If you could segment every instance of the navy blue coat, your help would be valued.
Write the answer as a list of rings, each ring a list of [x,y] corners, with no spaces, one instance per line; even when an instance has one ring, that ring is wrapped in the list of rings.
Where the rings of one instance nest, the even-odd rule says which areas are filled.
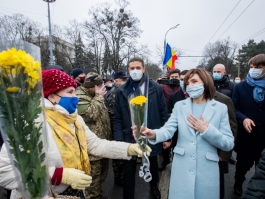
[[[129,82],[128,80],[125,84],[119,87],[116,93],[115,99],[114,114],[113,124],[114,140],[118,141],[122,141],[130,143],[136,143],[132,134],[131,127],[132,126],[131,121],[128,99],[127,98],[127,89]],[[167,106],[164,98],[161,86],[152,80],[149,80],[148,108],[147,127],[151,129],[156,129],[162,127],[168,118]],[[157,155],[161,152],[162,148],[162,143],[159,143],[155,145],[149,145],[152,149],[151,157]]]
[[[265,147],[265,100],[261,103],[256,102],[253,97],[253,87],[249,86],[245,80],[235,86],[232,98],[236,111],[236,116],[238,124],[238,129],[236,141],[235,150],[239,155],[243,155],[247,158],[251,158],[252,160],[254,154],[259,156]],[[255,123],[255,127],[252,126],[252,132],[248,133],[243,126],[243,121],[247,118],[251,119]]]

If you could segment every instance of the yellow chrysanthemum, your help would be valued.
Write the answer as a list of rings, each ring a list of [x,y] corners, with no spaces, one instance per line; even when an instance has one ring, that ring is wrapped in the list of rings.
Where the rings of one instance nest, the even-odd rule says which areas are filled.
[[[138,105],[142,106],[145,102],[146,104],[147,98],[145,96],[141,95],[141,96],[134,97],[134,98],[130,100],[130,104],[134,105]]]
[[[20,90],[19,89],[18,87],[8,87],[6,90],[7,92],[12,93],[16,93]]]
[[[29,54],[22,50],[17,50],[13,48],[6,51],[2,51],[0,54],[0,70],[4,76],[10,76],[8,75],[16,76],[20,74],[22,69],[23,69],[23,73],[27,75],[29,79],[25,80],[29,83],[29,85],[32,90],[41,79],[41,67],[39,62],[34,60],[34,58]]]

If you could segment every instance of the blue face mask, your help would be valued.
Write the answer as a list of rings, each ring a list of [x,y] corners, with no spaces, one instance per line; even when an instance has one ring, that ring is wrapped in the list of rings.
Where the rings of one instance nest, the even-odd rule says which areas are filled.
[[[213,76],[214,80],[220,80],[222,77],[221,73],[213,73]]]
[[[57,95],[60,97],[61,97],[61,98],[58,104],[67,110],[69,113],[70,114],[74,113],[76,110],[78,102],[78,98],[76,97],[64,97]]]
[[[111,88],[113,87],[113,84],[109,84],[108,87]]]
[[[182,89],[184,88],[184,81],[180,81],[180,83],[179,84]]]
[[[200,97],[204,92],[204,85],[202,84],[197,84],[193,86],[186,87],[186,91],[190,97],[195,99]]]

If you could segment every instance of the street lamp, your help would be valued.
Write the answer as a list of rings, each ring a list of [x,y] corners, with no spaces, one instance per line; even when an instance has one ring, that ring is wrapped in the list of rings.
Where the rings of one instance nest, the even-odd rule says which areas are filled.
[[[49,32],[49,42],[50,58],[50,65],[53,65],[54,64],[53,55],[53,50],[52,35],[51,29],[50,14],[50,10],[49,3],[52,3],[56,1],[57,0],[42,0],[46,2],[47,2],[48,6],[48,16]]]
[[[166,47],[166,37],[168,32],[173,29],[175,29],[181,24],[178,24],[172,27],[166,32],[164,40],[164,53],[165,55]]]
[[[174,26],[167,30],[166,35],[165,33],[164,44],[164,55],[163,59],[164,59],[166,51],[166,37],[168,32],[173,29],[177,28],[180,24],[178,24]],[[163,68],[164,71],[165,67],[165,65]]]

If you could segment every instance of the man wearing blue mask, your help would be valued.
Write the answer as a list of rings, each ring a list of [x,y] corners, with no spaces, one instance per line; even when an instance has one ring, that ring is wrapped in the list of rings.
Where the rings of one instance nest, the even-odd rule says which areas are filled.
[[[235,83],[231,82],[228,75],[226,75],[226,70],[224,65],[222,64],[216,64],[213,68],[213,75],[215,90],[231,98],[233,93]],[[235,161],[233,157],[231,156],[230,160],[229,158],[229,163],[234,164],[235,164]]]
[[[232,98],[232,95],[234,87],[234,83],[230,81],[229,77],[226,74],[226,70],[224,65],[222,64],[216,64],[213,68],[213,76],[215,89],[219,92],[226,95],[231,98]]]
[[[134,143],[135,141],[131,131],[132,124],[130,116],[130,111],[128,99],[130,94],[135,93],[133,92],[145,93],[148,91],[148,107],[147,122],[147,126],[151,128],[158,128],[162,126],[167,121],[168,117],[167,108],[165,100],[163,94],[161,86],[152,80],[148,79],[146,72],[146,66],[144,65],[144,61],[140,58],[132,58],[129,62],[128,70],[130,75],[130,77],[126,83],[118,88],[115,97],[114,118],[113,122],[114,138],[117,141],[121,141],[130,143]],[[124,161],[123,191],[123,199],[134,199],[135,185],[135,177],[137,160],[135,156],[135,158],[129,161]],[[161,199],[161,195],[158,186],[158,166],[157,155],[161,152],[162,144],[158,142],[158,144],[151,146],[152,152],[149,157],[150,165],[150,171],[153,179],[149,182],[151,193],[155,199]],[[146,85],[150,84],[149,85],[149,91],[147,90]]]
[[[250,59],[248,63],[250,69],[248,74],[246,80],[239,83],[235,87],[232,99],[236,110],[236,115],[238,123],[238,129],[236,142],[234,150],[237,152],[237,159],[235,177],[234,192],[238,195],[242,195],[242,185],[245,179],[245,175],[249,169],[253,166],[253,164],[257,165],[261,156],[261,152],[265,147],[265,125],[264,121],[265,115],[265,102],[264,98],[265,92],[265,54],[259,54]]]
[[[113,80],[109,79],[103,79],[104,84],[107,92],[109,92],[113,87]]]
[[[119,71],[114,74],[114,85],[108,93],[104,96],[104,100],[105,104],[108,109],[109,116],[111,123],[112,135],[113,133],[113,129],[112,125],[114,117],[114,112],[115,96],[117,89],[127,81],[129,77],[126,73],[122,71]],[[114,175],[114,180],[115,184],[121,185],[122,187],[123,183],[123,171],[124,169],[123,164],[123,160],[113,159],[112,162],[113,169]]]

